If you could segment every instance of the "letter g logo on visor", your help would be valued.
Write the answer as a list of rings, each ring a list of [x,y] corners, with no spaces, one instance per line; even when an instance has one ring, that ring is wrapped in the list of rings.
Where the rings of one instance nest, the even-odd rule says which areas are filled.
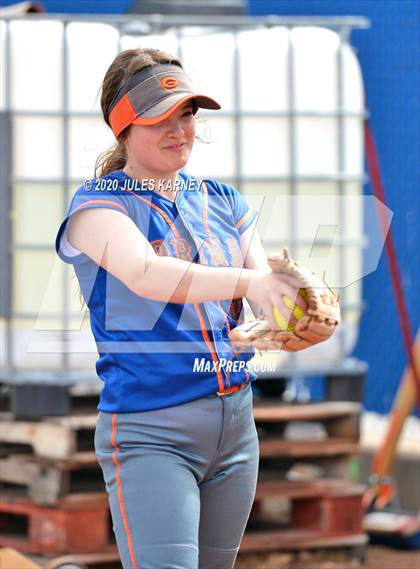
[[[178,81],[175,77],[171,76],[169,76],[160,80],[160,86],[164,89],[170,90],[176,88],[178,85]]]
[[[166,119],[180,106],[189,100],[194,99],[198,107],[216,110],[222,108],[215,100],[209,97],[195,92],[189,79],[181,67],[174,64],[157,64],[142,69],[127,80],[119,89],[109,107],[109,121],[113,132],[116,138],[127,127],[131,124],[152,125]]]

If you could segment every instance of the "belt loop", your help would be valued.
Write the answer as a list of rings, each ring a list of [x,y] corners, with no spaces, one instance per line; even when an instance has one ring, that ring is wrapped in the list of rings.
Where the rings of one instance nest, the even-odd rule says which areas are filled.
[[[216,393],[217,396],[222,397],[230,394],[235,393],[242,390],[249,384],[246,383],[245,383],[233,387],[237,389],[230,388],[231,390],[232,391],[227,390],[226,392],[222,392],[218,391]]]

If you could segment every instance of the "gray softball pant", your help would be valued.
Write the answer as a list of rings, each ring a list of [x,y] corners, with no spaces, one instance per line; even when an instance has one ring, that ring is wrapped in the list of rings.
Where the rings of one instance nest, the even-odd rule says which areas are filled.
[[[255,495],[259,458],[259,443],[252,410],[252,390],[249,383],[244,389],[221,397],[211,396],[168,408],[134,413],[99,413],[95,433],[95,451],[104,476],[119,555],[124,569],[233,569]]]

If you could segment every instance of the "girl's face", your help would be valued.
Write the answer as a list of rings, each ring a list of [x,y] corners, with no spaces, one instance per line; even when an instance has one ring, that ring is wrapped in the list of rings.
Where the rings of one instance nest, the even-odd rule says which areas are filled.
[[[193,114],[193,106],[191,100],[176,110],[170,117],[154,125],[131,125],[126,142],[128,161],[141,174],[142,178],[148,177],[152,178],[170,176],[186,165],[192,150],[195,136],[195,118]]]

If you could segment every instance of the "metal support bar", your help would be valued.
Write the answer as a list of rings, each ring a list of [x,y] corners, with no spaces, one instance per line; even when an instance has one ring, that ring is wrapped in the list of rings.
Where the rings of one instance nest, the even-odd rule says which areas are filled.
[[[10,247],[12,240],[12,230],[10,213],[12,205],[11,198],[12,158],[11,154],[12,144],[12,126],[10,113],[11,103],[11,58],[10,25],[7,21],[5,27],[5,110],[1,113],[0,136],[0,153],[2,164],[0,171],[0,286],[0,317],[5,318],[5,344],[3,352],[3,364],[5,371],[13,368],[13,343],[11,323],[13,281],[11,252]]]
[[[289,220],[289,246],[292,257],[297,258],[298,256],[297,250],[298,240],[297,228],[298,220],[298,215],[296,199],[297,191],[297,158],[296,151],[297,145],[296,134],[297,136],[296,125],[297,120],[296,115],[295,70],[294,50],[292,38],[293,29],[289,27],[288,33],[287,71],[288,95],[287,103],[288,111],[288,126],[289,148],[289,173],[290,177],[289,186],[290,189]],[[290,353],[290,364],[295,367],[297,357],[295,353]]]
[[[350,175],[346,176],[340,173],[329,175],[300,175],[296,180],[300,183],[308,182],[311,183],[318,183],[335,182],[339,180],[348,183],[355,183],[362,184],[368,182],[368,177],[364,176]],[[64,184],[66,181],[63,177],[57,177],[47,178],[41,177],[37,178],[25,177],[11,177],[11,184],[38,184],[42,185],[49,184]],[[293,179],[296,179],[289,175],[280,176],[241,176],[242,183],[271,183],[276,184],[280,182],[285,183],[289,182]],[[68,178],[67,180],[72,185],[81,185],[85,179],[77,178]],[[236,178],[235,176],[219,176],[221,180],[234,182]]]
[[[63,123],[63,143],[62,147],[63,153],[64,202],[63,207],[63,218],[66,211],[70,193],[69,186],[69,118],[67,114],[62,116]],[[62,47],[63,51],[62,62],[62,86],[63,100],[62,98],[63,109],[67,110],[69,107],[69,88],[68,65],[68,23],[64,21],[63,32],[63,42]],[[69,299],[70,295],[69,286],[69,275],[70,267],[65,265],[63,271],[63,321],[62,342],[68,341],[69,315]],[[61,355],[62,369],[69,369],[69,354],[64,350]]]
[[[347,236],[342,235],[334,238],[334,244],[351,247],[357,246],[366,248],[370,242],[366,236],[359,237]],[[10,251],[24,251],[51,252],[55,251],[54,245],[46,244],[15,244],[10,245]],[[263,238],[264,244],[268,246],[279,246],[280,244],[279,239],[275,239]],[[309,239],[299,239],[299,245],[306,247],[313,245],[313,238]],[[330,245],[331,241],[330,238],[321,238],[317,238],[317,245]],[[290,237],[281,238],[281,243],[290,243],[291,241]]]
[[[132,14],[128,15],[120,14],[68,14],[32,13],[19,16],[1,16],[5,20],[51,21],[106,23],[112,25],[125,25],[142,24],[144,30],[149,26],[162,30],[180,26],[217,26],[229,28],[236,28],[253,29],[259,27],[285,26],[289,27],[304,26],[322,26],[337,29],[344,27],[351,29],[367,29],[371,26],[369,19],[361,16],[314,16],[278,16],[274,15],[266,16],[204,16],[184,15],[180,16],[165,14],[142,15],[137,17]],[[149,28],[146,33],[152,33]]]
[[[233,70],[233,98],[234,96],[233,107],[238,111],[234,116],[234,143],[236,160],[235,161],[235,172],[234,176],[236,187],[240,192],[242,189],[243,174],[242,155],[242,127],[241,116],[242,108],[240,88],[240,59],[239,40],[237,32],[233,33],[234,39]]]
[[[337,149],[337,168],[338,172],[344,173],[346,166],[346,138],[345,123],[342,114],[344,107],[344,78],[343,49],[344,43],[347,41],[348,33],[345,28],[340,28],[339,33],[339,43],[337,51],[336,67],[337,71],[337,107],[340,112],[337,117],[338,142]],[[339,197],[338,204],[338,218],[339,220],[338,235],[341,240],[347,233],[346,206],[345,186],[342,179],[338,179],[337,184]],[[348,251],[345,249],[339,257],[339,282],[343,283],[347,282]],[[340,356],[344,359],[345,353],[345,341],[344,334],[339,333]],[[340,288],[341,302],[345,303],[348,296],[346,287]]]
[[[340,302],[340,306],[342,311],[343,312],[351,310],[356,310],[363,311],[367,304],[363,301],[356,301],[354,302],[345,302],[347,303]],[[17,320],[30,320],[38,316],[38,313],[26,312],[14,312],[13,318]],[[43,318],[50,320],[62,320],[62,315],[55,313],[43,313]],[[80,318],[80,312],[69,313],[70,318]],[[71,334],[78,334],[80,330],[76,331],[72,331]]]
[[[359,118],[364,119],[370,116],[368,112],[338,110],[326,111],[315,111],[302,109],[286,110],[247,110],[240,107],[236,107],[231,110],[218,110],[217,116],[222,118],[226,117],[259,118],[288,118],[291,116],[297,116],[301,118],[329,118],[333,119],[341,115],[348,118]],[[63,116],[67,116],[71,118],[102,118],[102,113],[94,111],[62,109],[64,110],[10,110],[12,117],[31,117],[60,118]],[[199,109],[200,116],[207,117],[214,117],[209,110]],[[177,52],[183,54],[180,48]],[[180,33],[178,37],[182,37]]]
[[[10,318],[11,293],[11,261],[10,254],[11,232],[11,224],[9,212],[11,208],[10,183],[11,161],[11,121],[8,111],[0,111],[0,153],[2,164],[0,171],[0,276],[0,318]]]

